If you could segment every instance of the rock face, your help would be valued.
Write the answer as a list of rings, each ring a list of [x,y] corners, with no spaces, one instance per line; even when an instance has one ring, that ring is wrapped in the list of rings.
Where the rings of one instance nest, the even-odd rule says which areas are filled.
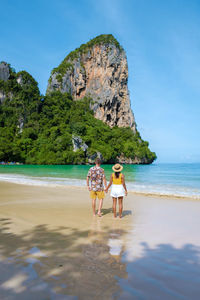
[[[130,158],[126,158],[122,153],[121,155],[117,157],[117,162],[121,164],[149,164],[149,160],[148,159],[144,157],[145,158],[141,158],[135,157],[134,159]]]
[[[2,91],[0,89],[0,104],[3,103],[3,102],[6,98],[6,94]]]
[[[0,65],[0,105],[5,103],[4,102],[6,98],[9,102],[12,101],[19,102],[18,109],[18,122],[17,126],[20,131],[17,132],[22,133],[24,125],[26,121],[27,117],[27,113],[29,110],[26,106],[30,104],[31,106],[31,102],[37,101],[39,106],[39,97],[40,93],[38,88],[37,83],[34,79],[29,73],[25,71],[21,71],[17,73],[15,71],[9,64],[5,62],[1,62]],[[22,102],[25,102],[26,104],[22,106]]]
[[[10,72],[9,65],[5,62],[1,62],[0,65],[0,80],[3,80],[4,82],[8,80],[10,76]],[[0,89],[0,104],[6,99],[6,95],[5,91]]]
[[[85,152],[87,150],[88,146],[82,141],[81,137],[77,136],[74,136],[73,134],[72,138],[73,150],[75,152],[79,150],[80,149],[81,149]]]
[[[88,153],[88,148],[87,144],[83,142],[82,138],[79,136],[72,135],[72,141],[73,147],[73,151],[76,152],[79,150],[83,150],[84,151],[87,158],[89,164],[93,164],[94,163],[96,158],[100,158],[103,163],[104,160],[102,154],[99,152],[98,151],[92,154]]]
[[[6,62],[1,62],[0,65],[0,80],[7,81],[10,75],[9,66]]]
[[[69,54],[59,66],[52,71],[47,88],[47,93],[57,90],[70,93],[76,100],[88,96],[92,98],[93,102],[91,107],[94,111],[95,117],[106,123],[111,127],[115,126],[122,127],[131,127],[134,132],[136,131],[136,125],[130,104],[130,100],[128,88],[128,68],[126,55],[123,49],[112,35],[101,35],[92,40]]]

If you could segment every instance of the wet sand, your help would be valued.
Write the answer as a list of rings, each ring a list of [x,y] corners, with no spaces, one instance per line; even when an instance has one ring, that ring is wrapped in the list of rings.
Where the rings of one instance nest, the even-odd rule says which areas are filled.
[[[64,187],[49,187],[29,186],[6,183],[0,183],[0,300],[21,299],[127,299],[199,299],[200,287],[200,240],[199,236],[200,224],[200,201],[138,195],[130,194],[124,199],[124,213],[122,219],[114,219],[111,212],[112,203],[109,194],[105,198],[102,218],[92,216],[91,205],[88,192],[85,188]]]

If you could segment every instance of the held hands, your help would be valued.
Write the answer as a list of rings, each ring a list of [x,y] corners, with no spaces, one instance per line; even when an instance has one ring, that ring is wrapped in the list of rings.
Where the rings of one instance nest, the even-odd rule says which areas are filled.
[[[128,193],[126,192],[128,191],[125,191],[125,195],[126,197]]]
[[[108,188],[107,187],[103,190],[107,193],[108,192]]]
[[[90,190],[91,192],[91,190],[90,186],[87,186],[89,192]]]

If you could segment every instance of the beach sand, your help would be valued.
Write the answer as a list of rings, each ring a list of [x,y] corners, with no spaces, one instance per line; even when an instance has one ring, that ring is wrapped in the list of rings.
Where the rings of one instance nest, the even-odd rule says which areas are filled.
[[[102,218],[92,216],[91,203],[88,191],[82,187],[44,187],[5,183],[1,182],[0,187],[0,300],[21,299],[88,299],[188,299],[199,299],[200,291],[200,201],[188,199],[180,199],[129,194],[124,200],[124,211],[122,219],[114,219],[111,212],[112,201],[109,195],[105,197]]]

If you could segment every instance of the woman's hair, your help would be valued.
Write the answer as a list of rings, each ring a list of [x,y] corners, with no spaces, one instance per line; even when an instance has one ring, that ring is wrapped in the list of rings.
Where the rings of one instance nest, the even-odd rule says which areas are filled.
[[[119,178],[120,172],[115,172],[115,177],[118,178]]]

